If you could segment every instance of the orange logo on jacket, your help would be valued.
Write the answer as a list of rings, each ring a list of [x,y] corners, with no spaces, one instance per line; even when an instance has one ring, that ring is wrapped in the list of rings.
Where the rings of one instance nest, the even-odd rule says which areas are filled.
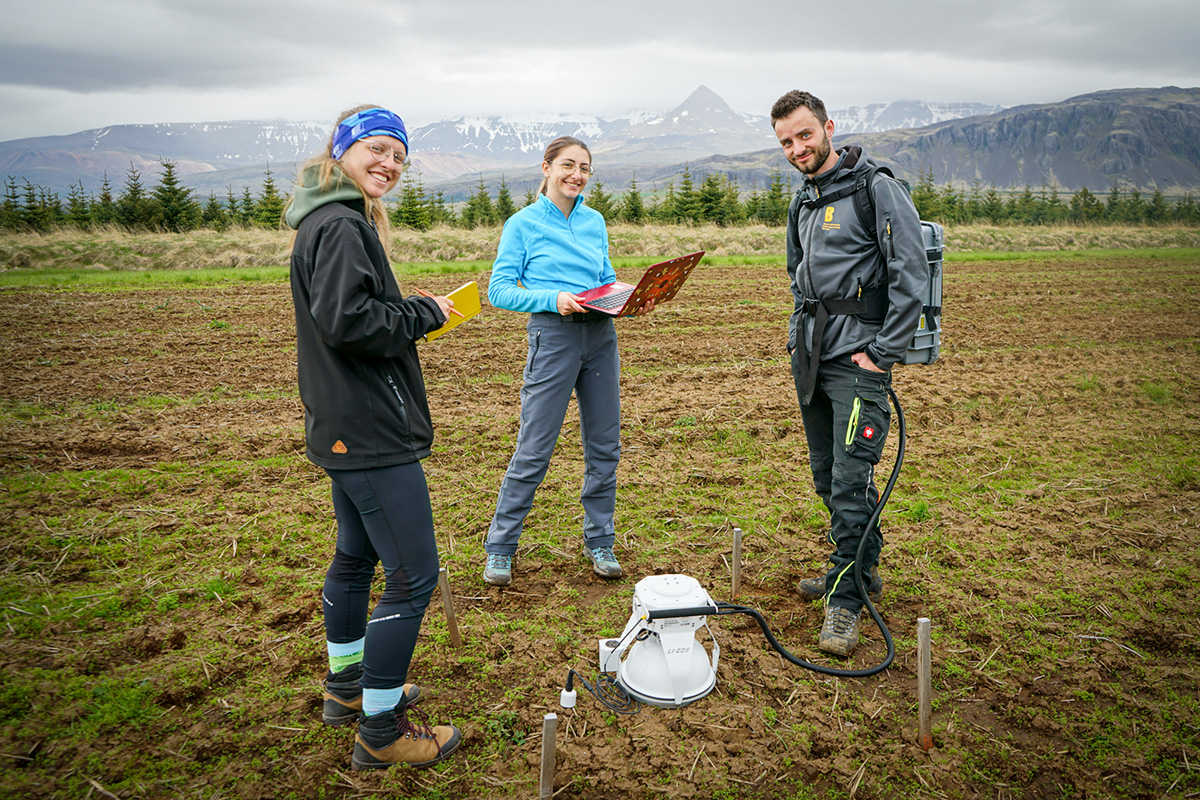
[[[347,448],[343,442],[339,439],[332,445],[331,449],[333,453],[340,454],[345,454],[348,452]]]
[[[824,215],[824,221],[822,225],[822,229],[827,231],[840,229],[840,224],[833,222],[833,220],[835,209],[833,206],[827,206]]]

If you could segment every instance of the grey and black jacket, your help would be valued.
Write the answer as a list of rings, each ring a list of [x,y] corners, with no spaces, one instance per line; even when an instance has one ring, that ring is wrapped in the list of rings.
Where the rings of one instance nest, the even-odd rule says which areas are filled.
[[[789,326],[788,351],[796,349],[798,328],[804,330],[803,354],[812,350],[814,315],[810,312],[816,301],[848,300],[863,295],[886,292],[886,302],[879,304],[879,314],[833,314],[825,327],[819,358],[823,362],[848,353],[864,351],[874,364],[885,371],[902,358],[917,327],[928,282],[928,270],[919,217],[904,185],[879,172],[868,187],[874,202],[876,239],[872,242],[868,228],[859,220],[852,193],[821,207],[806,207],[805,203],[854,185],[859,172],[874,166],[857,145],[838,150],[839,158],[834,168],[818,176],[807,177],[790,204],[787,225],[787,267],[795,303]]]
[[[415,342],[446,321],[435,301],[424,297],[403,298],[376,230],[365,216],[363,198],[353,183],[336,171],[334,187],[314,187],[307,172],[284,219],[296,230],[290,272],[296,319],[299,390],[305,411],[307,457],[324,468],[359,470],[410,463],[428,456],[434,436]]]

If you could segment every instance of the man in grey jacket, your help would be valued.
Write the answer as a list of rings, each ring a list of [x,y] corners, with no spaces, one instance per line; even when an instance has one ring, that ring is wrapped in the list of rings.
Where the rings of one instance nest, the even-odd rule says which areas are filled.
[[[861,569],[873,597],[882,589],[876,566],[883,541],[879,528],[865,531],[879,498],[873,475],[889,431],[891,367],[903,358],[918,324],[929,277],[919,217],[904,185],[880,172],[858,146],[834,150],[831,141],[835,127],[818,97],[795,90],[783,95],[772,108],[771,121],[786,157],[806,176],[789,209],[787,228],[787,268],[796,305],[790,319],[788,347],[808,445],[815,489],[830,512],[831,567],[824,577],[800,581],[799,592],[808,599],[825,599],[825,615],[817,646],[825,652],[848,657],[858,643],[862,600],[854,581],[855,558],[863,535],[869,535]]]

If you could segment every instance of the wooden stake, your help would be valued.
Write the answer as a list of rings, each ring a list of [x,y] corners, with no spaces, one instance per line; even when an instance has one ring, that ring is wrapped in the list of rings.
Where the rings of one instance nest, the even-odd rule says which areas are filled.
[[[545,714],[543,722],[542,749],[540,773],[539,800],[552,797],[554,793],[553,788],[556,759],[556,745],[557,715],[553,712]]]
[[[918,743],[926,752],[933,747],[931,731],[931,654],[930,619],[920,617],[917,621],[917,649],[919,728]]]
[[[732,593],[731,597],[735,597],[739,594],[741,586],[741,575],[742,555],[743,533],[740,528],[735,526],[733,536],[732,588]]]
[[[440,567],[438,581],[441,592],[452,646],[461,648],[462,642],[458,628],[452,594],[448,581],[448,574],[445,567]]]

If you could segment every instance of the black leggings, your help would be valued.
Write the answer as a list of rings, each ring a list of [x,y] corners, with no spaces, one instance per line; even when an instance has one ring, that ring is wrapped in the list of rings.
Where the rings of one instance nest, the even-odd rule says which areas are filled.
[[[326,470],[333,482],[332,493],[338,531],[335,555],[326,575],[322,601],[327,640],[336,643],[349,643],[365,637],[362,687],[387,690],[404,684],[423,616],[437,582],[439,565],[428,489],[420,462],[368,470]],[[386,581],[384,591],[368,621],[370,590],[377,563],[382,563]]]

